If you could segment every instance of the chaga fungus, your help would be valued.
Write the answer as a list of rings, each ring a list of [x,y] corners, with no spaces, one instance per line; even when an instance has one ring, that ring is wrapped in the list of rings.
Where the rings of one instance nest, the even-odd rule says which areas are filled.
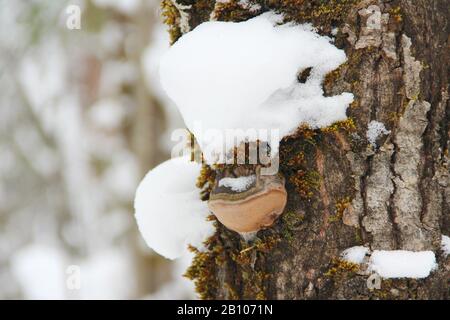
[[[284,209],[287,201],[287,195],[284,178],[280,174],[270,175],[261,175],[258,169],[256,179],[246,190],[237,192],[230,187],[226,187],[221,184],[219,179],[216,183],[211,193],[208,203],[209,208],[223,225],[229,229],[242,234],[254,232],[272,225],[275,220],[280,216]]]

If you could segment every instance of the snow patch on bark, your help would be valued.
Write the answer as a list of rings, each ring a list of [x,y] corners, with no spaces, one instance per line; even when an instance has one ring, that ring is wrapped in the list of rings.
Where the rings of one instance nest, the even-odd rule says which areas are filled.
[[[341,258],[349,262],[356,263],[354,264],[359,264],[363,263],[364,258],[369,252],[369,248],[362,246],[355,246],[344,250],[341,254]]]
[[[450,237],[443,235],[442,234],[441,245],[442,251],[443,251],[445,256],[448,256],[450,253]]]
[[[394,250],[390,251],[382,250],[375,250],[370,257],[369,267],[369,271],[375,272],[384,278],[427,278],[433,270],[437,267],[435,255],[432,251],[417,251],[417,252],[401,250]]]
[[[386,129],[383,123],[373,120],[368,125],[368,129],[366,135],[367,138],[370,144],[374,147],[376,147],[376,140],[382,135],[386,135],[390,133],[390,131]]]

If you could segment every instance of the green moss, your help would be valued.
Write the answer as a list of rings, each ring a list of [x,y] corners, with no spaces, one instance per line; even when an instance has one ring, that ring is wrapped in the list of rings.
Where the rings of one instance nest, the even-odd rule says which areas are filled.
[[[288,179],[294,186],[296,191],[302,198],[307,199],[313,197],[315,191],[317,191],[320,186],[321,178],[320,174],[316,171],[312,170],[308,171],[302,170],[298,170],[295,175],[293,175]]]
[[[361,229],[359,228],[355,228],[355,239],[356,243],[361,244],[363,244],[363,241],[361,237]]]
[[[280,233],[281,233],[283,239],[285,239],[288,243],[292,243],[295,238],[295,233],[298,226],[300,224],[304,221],[305,217],[305,215],[294,211],[290,211],[283,213],[283,214],[280,219],[281,221],[281,229]]]

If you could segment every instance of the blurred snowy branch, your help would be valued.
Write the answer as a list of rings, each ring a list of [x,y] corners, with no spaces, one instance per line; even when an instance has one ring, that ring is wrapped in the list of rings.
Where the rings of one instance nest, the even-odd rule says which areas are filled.
[[[155,79],[144,64],[143,54],[153,54],[151,42],[156,40],[154,30],[163,33],[157,15],[158,1],[108,1],[104,0],[68,1],[0,1],[0,125],[0,298],[56,298],[60,299],[113,298],[141,298],[157,292],[160,287],[177,287],[177,281],[184,283],[176,266],[172,274],[167,267],[168,263],[145,248],[132,218],[132,201],[137,184],[147,170],[168,156],[168,147],[161,144],[160,136],[177,121],[173,112],[163,112],[166,101],[153,86]],[[68,30],[65,24],[66,6],[70,4],[78,4],[82,10],[82,30]],[[81,290],[69,290],[66,286],[66,267],[79,264],[81,275]],[[192,298],[192,289],[180,291],[180,298]]]

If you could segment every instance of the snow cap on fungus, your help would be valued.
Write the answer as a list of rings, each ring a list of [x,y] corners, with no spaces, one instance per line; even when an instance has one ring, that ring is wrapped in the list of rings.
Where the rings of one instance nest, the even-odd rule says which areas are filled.
[[[330,38],[321,36],[309,25],[290,24],[277,25],[277,16],[269,12],[243,22],[236,23],[230,22],[211,21],[203,23],[177,40],[162,58],[160,64],[160,77],[162,86],[169,96],[177,105],[189,130],[194,134],[202,150],[206,161],[211,164],[223,157],[223,139],[228,129],[239,129],[247,134],[234,136],[236,146],[243,142],[264,141],[271,144],[272,155],[276,155],[279,142],[283,137],[293,133],[298,126],[305,123],[314,128],[328,126],[334,122],[346,119],[346,109],[353,100],[353,94],[347,93],[325,97],[322,86],[324,76],[346,61],[345,52],[335,47]],[[277,137],[251,134],[247,130],[266,131],[278,130]],[[309,76],[300,83],[297,77],[299,73],[310,68]]]

